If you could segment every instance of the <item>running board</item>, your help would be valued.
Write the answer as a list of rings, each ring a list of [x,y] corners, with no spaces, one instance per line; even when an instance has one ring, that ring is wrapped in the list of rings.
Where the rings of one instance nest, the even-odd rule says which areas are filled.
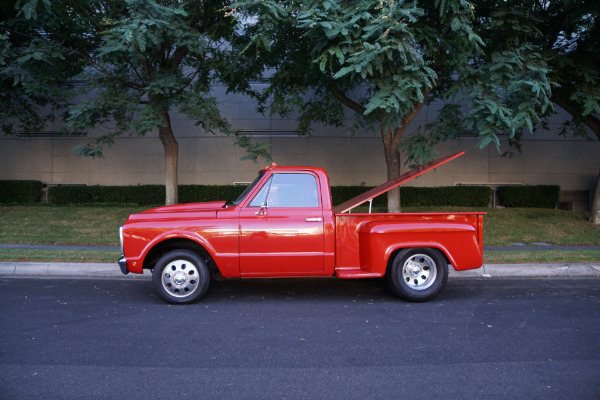
[[[380,273],[376,272],[369,272],[364,270],[357,266],[358,267],[349,267],[339,268],[335,270],[335,275],[340,278],[349,279],[372,278],[376,278],[384,276]]]

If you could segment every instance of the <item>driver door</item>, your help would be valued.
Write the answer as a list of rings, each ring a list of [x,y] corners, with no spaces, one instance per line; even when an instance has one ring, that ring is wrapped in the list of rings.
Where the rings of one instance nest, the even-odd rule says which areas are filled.
[[[241,276],[291,276],[316,275],[323,272],[324,264],[324,249],[323,214],[319,192],[318,177],[308,172],[302,173],[274,172],[256,195],[240,212],[240,268]]]

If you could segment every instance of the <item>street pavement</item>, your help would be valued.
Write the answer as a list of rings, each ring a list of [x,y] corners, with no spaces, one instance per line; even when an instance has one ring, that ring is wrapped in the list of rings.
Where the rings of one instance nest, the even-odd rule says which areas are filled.
[[[598,400],[600,391],[600,303],[598,279],[453,279],[438,297],[424,304],[399,301],[381,281],[341,279],[288,279],[215,282],[201,302],[180,307],[162,303],[148,281],[108,279],[20,279],[0,277],[0,399],[60,399],[300,399],[386,400],[391,399],[491,399]]]

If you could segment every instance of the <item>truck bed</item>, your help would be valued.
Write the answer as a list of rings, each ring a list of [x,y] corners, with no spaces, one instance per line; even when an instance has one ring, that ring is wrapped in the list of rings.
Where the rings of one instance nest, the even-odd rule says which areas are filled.
[[[484,212],[470,213],[439,213],[404,213],[390,214],[384,213],[366,214],[362,213],[352,214],[336,214],[336,263],[335,274],[341,278],[355,278],[380,277],[385,274],[387,264],[397,250],[408,247],[429,247],[441,250],[455,270],[465,270],[478,268],[482,265],[483,251],[483,228],[482,223]]]

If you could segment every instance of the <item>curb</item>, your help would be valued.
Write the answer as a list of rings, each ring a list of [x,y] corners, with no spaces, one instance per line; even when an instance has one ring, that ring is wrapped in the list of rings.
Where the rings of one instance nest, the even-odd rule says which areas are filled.
[[[525,264],[484,264],[482,268],[464,271],[456,271],[450,267],[449,278],[487,278],[536,277],[600,277],[600,263],[545,263],[538,264],[529,263]]]
[[[0,276],[9,276],[28,277],[32,276],[45,277],[79,277],[102,278],[126,278],[143,279],[152,277],[149,272],[143,274],[132,274],[126,275],[122,274],[117,263],[56,263],[50,262],[46,263],[42,262],[0,262]]]
[[[449,279],[474,278],[547,277],[600,277],[600,263],[551,263],[549,264],[484,264],[482,268],[464,271],[456,271],[452,268],[449,269]],[[143,274],[135,274],[123,275],[116,263],[64,263],[22,262],[0,262],[0,276],[31,277],[82,277],[97,278],[150,279],[151,275],[148,270]]]

